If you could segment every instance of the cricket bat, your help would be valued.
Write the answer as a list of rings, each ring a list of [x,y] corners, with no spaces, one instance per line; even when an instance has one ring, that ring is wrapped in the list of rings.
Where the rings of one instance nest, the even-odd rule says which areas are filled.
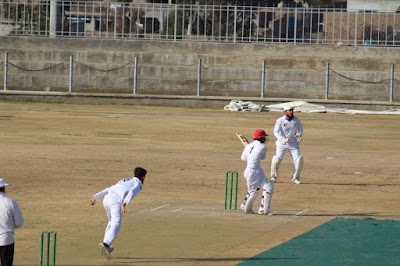
[[[247,138],[243,135],[240,133],[236,133],[236,135],[244,146],[248,144],[249,142]]]

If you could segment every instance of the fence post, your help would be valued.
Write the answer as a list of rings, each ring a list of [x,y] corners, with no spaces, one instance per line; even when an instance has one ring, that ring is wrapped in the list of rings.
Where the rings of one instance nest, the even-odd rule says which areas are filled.
[[[357,46],[357,42],[358,38],[357,37],[358,33],[357,28],[358,30],[358,12],[355,12],[355,25],[354,29],[355,31],[354,35],[355,33],[354,39],[355,37],[354,42],[355,42],[354,46]]]
[[[198,66],[197,81],[197,96],[200,96],[201,84],[201,60],[199,57],[198,62]]]
[[[233,36],[234,40],[233,43],[236,43],[237,33],[236,29],[237,15],[237,6],[235,6],[234,9],[234,32]],[[228,7],[229,9],[229,6]]]
[[[178,17],[177,19],[178,13],[177,7],[176,4],[174,8],[175,8],[174,26],[174,41],[178,40],[177,39],[177,25]],[[182,35],[184,31],[184,30],[183,28],[182,31]]]
[[[7,89],[7,85],[8,81],[7,82],[8,74],[8,52],[5,52],[5,56],[4,69],[4,91],[8,90]]]
[[[391,65],[390,81],[390,86],[389,93],[390,91],[389,101],[392,102],[393,102],[394,85],[394,64]]]
[[[265,97],[264,96],[265,84],[265,61],[263,60],[262,66],[261,81],[261,98]]]
[[[325,89],[325,99],[327,100],[329,97],[329,91],[330,81],[329,83],[330,79],[330,62],[327,62],[326,67],[326,72]]]
[[[57,25],[57,18],[58,16],[57,11],[58,7],[57,4],[57,0],[51,0],[50,3],[50,9],[49,28],[49,37],[56,37]]]
[[[114,39],[117,39],[117,9],[119,8],[115,7],[114,10],[114,21],[113,19],[114,27]],[[145,24],[144,24],[145,26],[147,25]]]
[[[294,38],[293,42],[295,46],[296,45],[297,33],[297,18],[298,20],[297,15],[297,4],[295,8],[295,12],[294,27]]]
[[[133,81],[133,95],[136,95],[137,93],[137,63],[138,61],[136,56],[135,55],[134,62],[134,71],[133,76],[134,74]]]
[[[70,93],[72,92],[73,76],[73,55],[70,55],[69,70],[69,85],[68,92]]]

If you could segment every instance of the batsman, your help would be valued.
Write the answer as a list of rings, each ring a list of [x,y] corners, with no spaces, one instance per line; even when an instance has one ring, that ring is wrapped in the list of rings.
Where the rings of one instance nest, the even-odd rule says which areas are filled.
[[[247,162],[244,174],[247,184],[247,194],[243,202],[240,207],[245,213],[253,213],[252,208],[257,196],[259,189],[262,188],[262,195],[261,204],[258,210],[258,214],[272,215],[273,214],[270,210],[270,206],[273,192],[273,182],[269,182],[264,172],[261,167],[261,160],[265,160],[267,149],[265,144],[268,140],[268,134],[262,129],[256,129],[253,134],[253,141],[245,146],[240,159]]]

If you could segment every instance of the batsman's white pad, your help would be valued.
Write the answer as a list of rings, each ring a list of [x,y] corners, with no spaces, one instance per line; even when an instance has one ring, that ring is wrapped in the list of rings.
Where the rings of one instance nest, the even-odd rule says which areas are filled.
[[[280,159],[275,155],[272,157],[271,166],[271,177],[273,177],[277,178],[278,176],[279,167],[280,167],[282,160]]]
[[[247,193],[241,205],[240,204],[240,209],[244,211],[245,209],[246,203],[248,199],[248,198],[250,195],[251,194]]]
[[[272,195],[274,191],[274,184],[273,182],[269,182],[266,188],[263,189],[262,203],[261,203],[263,207],[263,214],[268,214],[270,211],[272,196]]]
[[[252,208],[257,197],[258,191],[258,190],[254,191],[250,191],[249,194],[250,194],[246,202],[246,204],[244,210],[245,213],[250,213],[252,210]]]
[[[295,179],[299,180],[300,178],[300,176],[303,166],[304,163],[303,156],[301,156],[296,160],[295,165],[295,171],[293,177],[293,179]]]

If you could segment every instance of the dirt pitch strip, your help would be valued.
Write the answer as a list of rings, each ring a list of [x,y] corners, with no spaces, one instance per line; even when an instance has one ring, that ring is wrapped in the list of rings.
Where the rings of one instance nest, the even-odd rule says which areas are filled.
[[[0,174],[11,186],[7,187],[7,195],[18,201],[25,216],[25,226],[16,230],[15,265],[37,265],[39,260],[39,248],[40,232],[44,230],[57,230],[57,265],[234,265],[285,242],[337,217],[400,220],[400,163],[400,116],[295,113],[302,119],[305,132],[301,148],[305,161],[301,186],[290,182],[292,164],[290,156],[286,154],[272,201],[274,216],[246,215],[238,210],[224,210],[225,171],[239,171],[239,205],[246,192],[242,173],[246,164],[239,159],[243,146],[234,134],[238,131],[249,137],[254,129],[263,128],[272,135],[274,122],[282,114],[275,112],[247,113],[216,110],[150,107],[118,105],[79,105],[0,102]],[[149,171],[142,193],[128,206],[111,261],[107,261],[99,254],[97,244],[101,242],[106,224],[106,216],[101,202],[89,207],[89,200],[92,194],[131,174],[135,166],[142,166]],[[268,145],[268,154],[263,166],[269,177],[270,163],[275,148],[273,140]]]

